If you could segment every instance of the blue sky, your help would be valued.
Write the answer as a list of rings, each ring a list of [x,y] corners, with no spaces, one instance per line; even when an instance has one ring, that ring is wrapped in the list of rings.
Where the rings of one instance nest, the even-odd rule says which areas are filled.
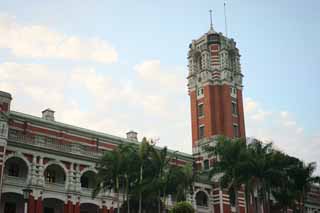
[[[0,4],[0,32],[22,36],[8,36],[6,40],[0,37],[0,71],[5,78],[0,79],[0,88],[14,94],[13,109],[38,115],[43,107],[56,108],[58,120],[122,136],[128,129],[135,129],[142,135],[160,139],[159,144],[191,153],[189,104],[186,89],[187,59],[188,44],[208,30],[209,24],[208,10],[213,8],[213,22],[215,30],[224,32],[223,1],[174,1],[34,1],[2,0]],[[245,76],[244,87],[247,134],[265,139],[272,139],[279,148],[310,161],[320,161],[319,91],[320,67],[320,12],[320,2],[316,0],[300,1],[296,0],[264,1],[246,0],[248,1],[227,1],[228,27],[229,37],[235,38],[241,54],[242,70]],[[54,46],[59,46],[59,51],[51,50]],[[49,47],[47,52],[37,49]],[[69,42],[75,37],[79,42]]]

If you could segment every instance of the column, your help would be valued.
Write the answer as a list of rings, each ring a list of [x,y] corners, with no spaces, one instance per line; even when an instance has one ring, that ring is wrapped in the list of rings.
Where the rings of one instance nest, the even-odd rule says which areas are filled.
[[[74,206],[71,200],[68,200],[67,205],[67,213],[73,213],[74,207]]]
[[[102,207],[100,209],[100,213],[108,213],[108,210],[106,205],[106,201],[104,200],[102,200]]]
[[[44,186],[45,177],[44,176],[44,171],[43,160],[43,156],[40,156],[39,158],[39,162],[38,175],[38,179],[37,177],[38,181],[38,185],[40,186]]]
[[[80,202],[76,202],[75,206],[74,207],[74,213],[80,213]]]
[[[109,213],[114,213],[114,208],[112,206],[109,210]]]
[[[42,213],[43,211],[43,204],[42,197],[38,197],[37,201],[36,199],[36,204],[35,213]]]
[[[35,202],[34,198],[32,194],[30,194],[28,202],[28,211],[26,212],[31,213],[35,213]]]
[[[108,210],[106,206],[103,206],[100,210],[101,213],[108,213]]]

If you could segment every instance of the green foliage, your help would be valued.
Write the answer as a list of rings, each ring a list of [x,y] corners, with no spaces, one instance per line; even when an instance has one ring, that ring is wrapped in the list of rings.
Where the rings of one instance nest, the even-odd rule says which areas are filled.
[[[191,203],[183,201],[181,202],[177,202],[174,206],[170,211],[170,213],[194,213],[195,211],[191,204]]]
[[[186,196],[192,186],[193,180],[192,165],[187,165],[183,167],[175,165],[173,159],[179,159],[175,153],[170,153],[166,147],[159,149],[149,142],[144,138],[139,145],[133,144],[122,144],[110,152],[106,152],[97,165],[98,173],[96,183],[97,183],[92,195],[94,198],[102,190],[107,190],[114,189],[115,192],[124,192],[124,197],[126,201],[122,208],[133,209],[153,210],[158,209],[159,213],[163,208],[163,203],[166,203],[166,198],[169,194],[178,200],[185,200]]]
[[[257,206],[262,204],[268,208],[266,212],[270,212],[269,203],[271,195],[276,199],[277,208],[285,211],[289,208],[302,210],[306,195],[309,190],[311,185],[320,181],[320,177],[313,175],[316,167],[315,163],[306,164],[300,160],[274,149],[271,143],[266,144],[256,140],[248,144],[238,139],[231,139],[220,137],[217,143],[214,147],[206,147],[211,155],[218,156],[219,160],[210,171],[210,177],[220,174],[219,182],[222,187],[228,189],[231,197],[237,197],[237,190],[240,186],[245,185],[246,196],[253,193],[254,190],[258,190]],[[299,203],[300,207],[296,207],[297,203]]]

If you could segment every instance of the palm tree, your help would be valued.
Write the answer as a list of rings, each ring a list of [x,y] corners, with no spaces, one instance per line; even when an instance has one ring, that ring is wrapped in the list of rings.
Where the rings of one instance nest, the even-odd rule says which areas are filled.
[[[302,213],[304,212],[304,207],[305,199],[307,194],[310,190],[312,184],[319,183],[320,183],[320,177],[318,176],[313,176],[314,171],[315,173],[316,167],[316,163],[312,162],[308,164],[303,163],[302,161],[298,160],[299,161],[295,163],[290,171],[289,175],[290,175],[294,182],[294,186],[297,191],[297,196],[298,196],[297,200],[299,201],[299,211]]]
[[[246,165],[247,157],[246,142],[240,139],[230,139],[223,137],[219,137],[217,144],[213,147],[207,147],[207,151],[212,154],[218,157],[218,161],[211,169],[209,173],[209,177],[211,178],[216,175],[220,175],[219,181],[222,188],[226,188],[230,193],[230,195],[233,194],[235,199],[236,212],[239,212],[238,197],[238,192],[240,189],[242,184],[245,183],[245,177],[242,172]]]
[[[124,195],[126,199],[127,203],[127,212],[129,213],[130,211],[130,193],[132,189],[137,182],[138,178],[138,174],[139,168],[137,164],[132,164],[132,162],[136,162],[139,160],[136,147],[133,146],[133,144],[126,144],[118,147],[120,151],[122,158],[121,181],[122,179],[123,181],[124,191]]]
[[[114,189],[117,196],[117,212],[120,213],[119,202],[119,187],[120,183],[119,183],[121,175],[122,175],[121,171],[123,163],[123,159],[121,151],[122,150],[118,147],[111,152],[106,152],[101,159],[98,165],[97,164],[98,171],[95,190],[93,190],[92,197],[96,197],[96,196],[102,189],[106,190],[110,189]]]
[[[165,205],[166,189],[168,181],[168,177],[170,172],[169,168],[171,159],[168,155],[168,152],[167,147],[162,148],[164,149],[159,150],[153,146],[150,147],[152,161],[151,159],[152,164],[156,171],[156,173],[154,181],[154,186],[159,189],[158,190],[158,212],[160,213],[161,211],[161,195],[162,193],[164,199],[164,203]]]
[[[252,143],[248,144],[247,151],[248,154],[247,169],[246,169],[249,180],[247,183],[247,187],[251,188],[255,188],[258,192],[258,201],[257,205],[259,210],[257,211],[260,212],[261,210],[261,203],[267,213],[271,212],[270,211],[270,201],[269,203],[270,198],[271,182],[274,177],[279,175],[280,170],[276,169],[278,162],[272,160],[273,154],[274,154],[274,150],[271,143],[264,144],[264,143],[258,140],[254,140]]]
[[[142,211],[142,191],[143,175],[145,163],[149,155],[150,147],[150,145],[146,138],[144,137],[142,140],[142,141],[139,146],[138,153],[140,165],[139,187],[140,188],[139,193],[139,208],[138,212],[141,213]]]

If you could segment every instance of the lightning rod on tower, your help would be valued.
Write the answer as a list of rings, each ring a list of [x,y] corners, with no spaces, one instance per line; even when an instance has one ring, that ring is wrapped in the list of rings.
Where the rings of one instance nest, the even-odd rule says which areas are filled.
[[[210,30],[213,30],[212,17],[212,10],[211,9],[209,10],[210,16]]]
[[[226,1],[224,1],[224,11],[225,25],[225,32],[227,38],[228,36],[228,32],[227,21],[226,6]]]

